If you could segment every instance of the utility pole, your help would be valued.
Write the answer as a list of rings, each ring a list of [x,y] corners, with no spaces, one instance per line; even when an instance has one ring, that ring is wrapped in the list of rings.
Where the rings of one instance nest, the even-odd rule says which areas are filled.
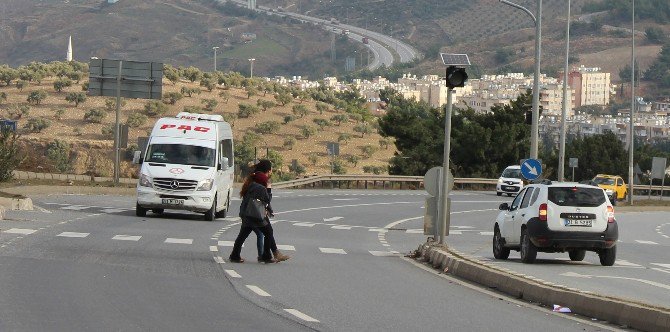
[[[629,122],[629,146],[628,144],[629,152],[629,176],[628,183],[629,181],[628,200],[630,205],[633,205],[634,165],[634,123],[635,97],[635,0],[632,0],[632,21],[631,38],[632,42],[631,55],[631,106]]]
[[[566,123],[568,104],[569,102],[567,97],[569,70],[569,48],[571,9],[571,1],[568,0],[567,7],[567,16],[566,39],[566,50],[564,66],[564,71],[562,111],[560,134],[558,176],[558,181],[560,182],[564,181],[565,155],[566,131]],[[574,180],[574,167],[573,169],[573,182]]]
[[[220,47],[216,46],[214,48],[213,46],[214,54],[214,72],[218,71],[217,70],[217,51],[219,48]]]

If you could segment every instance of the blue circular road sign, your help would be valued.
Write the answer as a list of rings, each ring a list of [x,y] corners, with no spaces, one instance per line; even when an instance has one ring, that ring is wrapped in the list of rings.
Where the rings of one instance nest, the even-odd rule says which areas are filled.
[[[528,180],[535,180],[541,175],[542,171],[542,167],[540,161],[533,159],[526,159],[521,165],[521,172],[522,176]]]

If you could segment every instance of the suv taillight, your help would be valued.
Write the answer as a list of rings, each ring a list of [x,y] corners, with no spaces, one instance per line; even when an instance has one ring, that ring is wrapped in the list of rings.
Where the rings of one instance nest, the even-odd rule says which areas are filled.
[[[547,221],[547,205],[546,203],[542,203],[539,207],[539,214],[538,214],[540,222],[541,221]]]
[[[613,207],[608,205],[607,210],[608,223],[613,223],[615,222],[614,211]]]

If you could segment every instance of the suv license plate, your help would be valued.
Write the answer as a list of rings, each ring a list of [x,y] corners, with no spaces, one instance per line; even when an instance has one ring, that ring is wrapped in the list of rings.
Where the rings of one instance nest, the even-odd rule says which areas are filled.
[[[592,227],[592,220],[590,219],[575,220],[573,219],[565,219],[564,221],[564,225],[567,226],[589,227]]]
[[[184,205],[184,199],[162,199],[162,204],[173,205]]]

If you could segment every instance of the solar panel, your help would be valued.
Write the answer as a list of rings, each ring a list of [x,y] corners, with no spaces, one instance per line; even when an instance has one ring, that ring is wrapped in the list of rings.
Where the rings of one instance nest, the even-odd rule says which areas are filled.
[[[440,53],[441,57],[444,64],[448,66],[467,66],[471,65],[467,54],[458,54]]]

